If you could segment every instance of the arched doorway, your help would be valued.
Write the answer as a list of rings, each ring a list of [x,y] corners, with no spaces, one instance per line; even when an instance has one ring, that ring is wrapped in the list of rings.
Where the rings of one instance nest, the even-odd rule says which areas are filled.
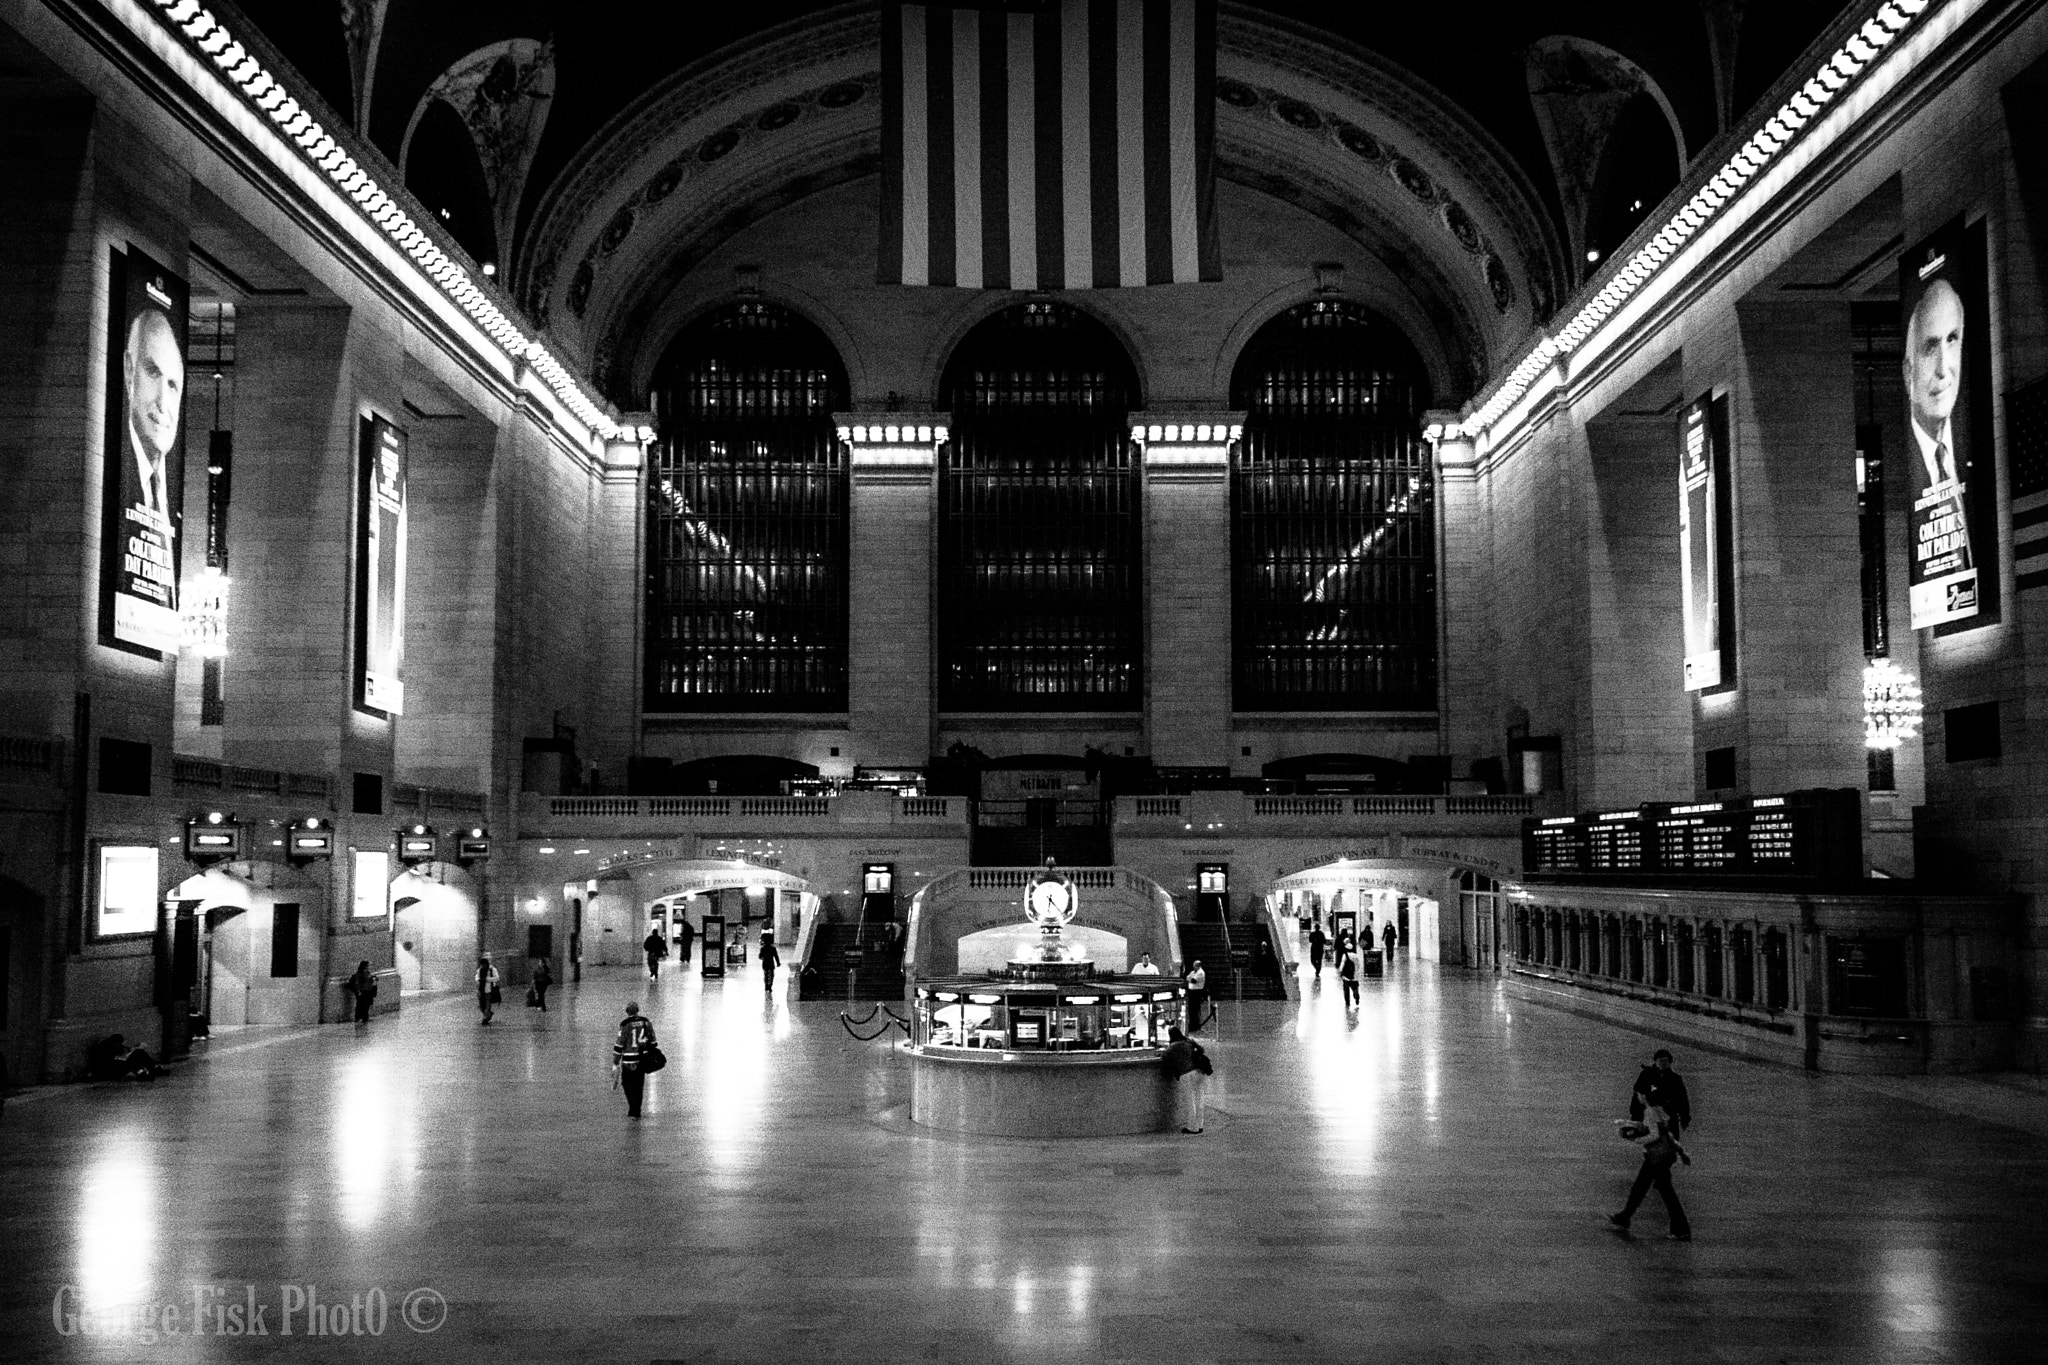
[[[642,961],[642,945],[650,931],[660,935],[677,955],[684,938],[681,925],[689,924],[692,944],[701,936],[707,916],[719,921],[729,942],[746,943],[750,954],[763,931],[772,934],[787,965],[795,966],[816,923],[819,900],[808,880],[790,873],[737,860],[693,859],[636,860],[603,870],[592,886],[565,887],[567,894],[583,893],[583,963],[595,967],[638,966]]]
[[[220,1026],[319,1022],[323,995],[322,952],[327,913],[325,888],[296,869],[261,862],[235,865],[241,872],[215,867],[189,877],[165,897],[190,908],[199,925],[196,1011]]]

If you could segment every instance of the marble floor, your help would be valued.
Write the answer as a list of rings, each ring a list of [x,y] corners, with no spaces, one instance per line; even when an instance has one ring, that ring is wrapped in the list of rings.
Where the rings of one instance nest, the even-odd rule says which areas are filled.
[[[752,973],[716,984],[672,974],[655,989],[624,971],[560,989],[547,1016],[511,1006],[486,1030],[466,998],[415,1000],[369,1027],[224,1031],[163,1081],[30,1092],[8,1103],[0,1128],[0,1358],[74,1361],[772,1361],[2011,1362],[2048,1359],[2048,1097],[1999,1080],[1867,1083],[1679,1051],[1696,1107],[1692,1167],[1678,1173],[1698,1240],[1667,1243],[1654,1195],[1627,1241],[1607,1230],[1638,1158],[1611,1130],[1650,1039],[1564,1014],[1510,1004],[1493,979],[1407,964],[1345,1016],[1331,977],[1303,1003],[1226,1004],[1210,1038],[1217,1069],[1205,1135],[1079,1141],[963,1140],[910,1126],[903,1059],[843,1032],[835,1004],[766,1000]],[[624,1000],[645,1000],[673,1062],[650,1083],[646,1118],[629,1124],[605,1061]],[[221,1335],[255,1307],[268,1335]]]

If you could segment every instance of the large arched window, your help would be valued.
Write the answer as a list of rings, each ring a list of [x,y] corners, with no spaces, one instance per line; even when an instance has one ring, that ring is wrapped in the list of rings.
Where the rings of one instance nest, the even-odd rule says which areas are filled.
[[[809,322],[774,304],[743,301],[700,320],[673,342],[656,371],[653,396],[661,433],[650,474],[645,692],[648,711],[837,711],[846,709],[847,485],[845,463],[831,414],[848,406],[846,371],[828,340]]]
[[[1128,356],[1105,327],[1062,303],[1030,302],[1006,310],[976,327],[957,347],[941,380],[941,405],[951,412],[952,434],[941,469],[939,568],[940,707],[952,711],[1127,710],[1139,707],[1141,654],[1139,473],[1125,425],[1138,388]]]
[[[1414,349],[1390,324],[1352,303],[1321,300],[1292,309],[1264,326],[1246,347],[1232,378],[1232,405],[1248,414],[1232,469],[1234,710],[1435,710],[1437,659],[1432,468],[1420,428],[1430,391]]]

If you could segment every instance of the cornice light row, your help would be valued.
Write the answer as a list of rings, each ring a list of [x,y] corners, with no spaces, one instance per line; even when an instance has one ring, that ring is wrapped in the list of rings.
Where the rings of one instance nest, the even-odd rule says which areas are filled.
[[[1866,71],[1895,40],[1941,0],[1886,0],[1780,107],[1563,326],[1537,342],[1477,409],[1443,433],[1476,439],[1500,420],[1560,358],[1579,348],[1612,315],[1798,138],[1829,104]]]
[[[539,341],[530,337],[473,278],[468,268],[447,254],[392,195],[356,161],[199,0],[151,0],[163,19],[212,63],[232,87],[369,219],[410,259],[418,271],[451,300],[514,361],[527,363],[567,409],[601,438],[612,441],[632,434],[603,409]]]

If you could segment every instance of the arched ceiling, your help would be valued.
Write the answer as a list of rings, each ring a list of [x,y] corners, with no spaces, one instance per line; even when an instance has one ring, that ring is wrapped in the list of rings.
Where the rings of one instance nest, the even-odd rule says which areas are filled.
[[[873,174],[877,145],[875,2],[756,0],[746,6],[679,5],[663,0],[341,0],[240,0],[243,13],[298,66],[306,82],[396,161],[423,105],[481,51],[511,42],[546,47],[547,110],[531,123],[531,146],[494,149],[524,167],[492,209],[501,269],[585,363],[613,368],[658,311],[662,283],[747,223],[830,185]],[[1589,181],[1588,167],[1565,163],[1532,98],[1532,67],[1564,39],[1614,55],[1616,68],[1640,74],[1693,155],[1754,100],[1835,14],[1836,0],[1680,0],[1657,6],[1634,0],[1492,0],[1460,5],[1367,5],[1354,0],[1225,0],[1222,31],[1219,175],[1331,222],[1386,266],[1429,313],[1461,367],[1483,367],[1582,278],[1584,213],[1572,189]],[[605,282],[618,265],[653,274],[632,299]],[[584,262],[592,264],[583,314],[565,307]],[[480,154],[505,139],[503,126],[478,131]]]

